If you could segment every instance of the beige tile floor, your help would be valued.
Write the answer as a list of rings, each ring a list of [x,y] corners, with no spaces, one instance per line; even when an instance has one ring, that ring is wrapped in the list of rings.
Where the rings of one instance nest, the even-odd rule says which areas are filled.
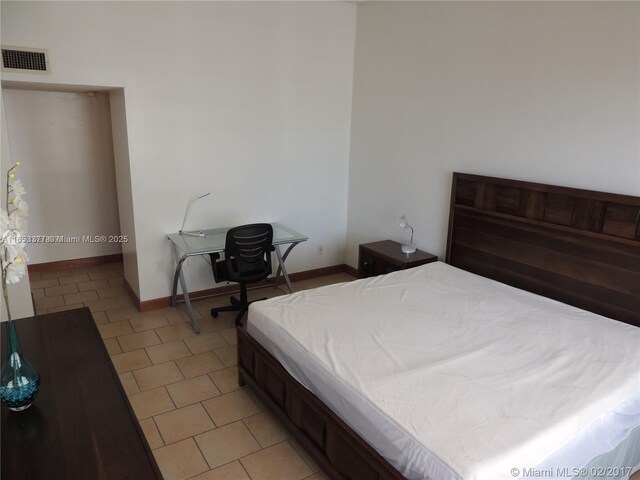
[[[37,315],[85,306],[89,307],[161,471],[166,480],[207,479],[295,480],[299,479],[322,480],[327,478],[291,437],[283,426],[247,391],[237,385],[235,313],[221,314],[216,320],[210,317],[210,307],[228,304],[228,295],[193,302],[201,326],[201,334],[195,335],[182,310],[169,308],[142,313],[138,311],[123,288],[122,263],[114,263],[99,266],[29,274]],[[344,273],[295,283],[295,289],[299,290],[354,279]],[[250,299],[284,294],[279,289],[268,287],[250,292]]]

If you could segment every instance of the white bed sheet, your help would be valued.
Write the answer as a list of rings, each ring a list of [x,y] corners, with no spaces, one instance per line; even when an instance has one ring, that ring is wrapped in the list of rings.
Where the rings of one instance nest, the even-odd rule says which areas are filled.
[[[512,479],[514,471],[552,466],[573,469],[610,450],[626,438],[633,427],[639,425],[640,377],[640,329],[450,267],[440,262],[402,272],[300,292],[250,305],[248,330],[299,382],[312,391],[409,479]]]

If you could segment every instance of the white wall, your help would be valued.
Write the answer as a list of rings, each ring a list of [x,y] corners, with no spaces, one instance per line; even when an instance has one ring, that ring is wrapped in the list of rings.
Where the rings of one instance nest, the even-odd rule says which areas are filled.
[[[28,193],[27,199],[30,207],[28,235],[53,236],[118,236],[120,232],[117,203],[111,123],[108,93],[103,92],[92,98],[83,93],[3,89],[9,135],[14,158],[21,162],[19,175]],[[121,245],[117,243],[88,242],[68,243],[56,241],[52,243],[35,243],[28,245],[29,264],[33,264],[121,253]]]
[[[354,82],[349,192],[347,263],[357,265],[357,244],[387,238],[401,239],[401,232],[393,227],[403,212],[414,225],[419,248],[444,256],[451,172],[460,171],[636,195],[640,195],[640,4],[636,2],[369,2],[358,5]]]
[[[141,300],[169,295],[171,272],[156,273],[156,261],[171,263],[170,247],[163,234],[179,229],[186,202],[194,194],[211,191],[213,195],[195,205],[188,227],[233,225],[260,220],[281,222],[310,236],[312,240],[295,248],[288,261],[289,272],[342,263],[344,257],[352,80],[356,4],[325,2],[2,2],[2,44],[49,49],[51,76],[3,73],[6,80],[123,87],[126,100],[126,118]],[[212,286],[211,272],[205,262],[192,262],[187,275],[193,290]],[[325,246],[323,257],[315,255],[319,243]]]
[[[123,89],[115,89],[110,92],[110,103],[115,169],[117,181],[117,192],[121,235],[127,238],[127,242],[122,243],[123,262],[124,274],[130,287],[134,290],[136,295],[140,296],[140,288],[136,242],[135,221],[134,217],[128,137],[126,115],[126,103]]]

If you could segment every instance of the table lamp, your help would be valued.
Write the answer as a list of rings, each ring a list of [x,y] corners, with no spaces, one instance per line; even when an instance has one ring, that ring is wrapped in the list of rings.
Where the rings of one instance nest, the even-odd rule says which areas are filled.
[[[182,226],[178,233],[181,235],[186,235],[191,236],[204,237],[205,235],[201,230],[195,231],[183,231],[191,207],[193,203],[200,199],[210,195],[210,192],[207,193],[199,196],[194,197],[188,202],[183,219]]]
[[[416,248],[413,241],[414,231],[413,227],[409,224],[407,219],[405,215],[402,215],[399,220],[397,224],[398,228],[406,229],[410,229],[411,233],[409,242],[403,241],[401,247],[401,251],[406,254],[412,253],[416,251]]]

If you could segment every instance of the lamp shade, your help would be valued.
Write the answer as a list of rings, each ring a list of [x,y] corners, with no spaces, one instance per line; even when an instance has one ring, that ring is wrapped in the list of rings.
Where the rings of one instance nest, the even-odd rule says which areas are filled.
[[[413,240],[414,228],[409,224],[406,216],[402,215],[396,225],[398,228],[407,229],[411,231],[410,239],[404,242],[401,246],[401,251],[406,254],[412,253],[416,251],[416,248]]]
[[[404,215],[402,215],[399,220],[397,224],[397,227],[400,228],[405,228],[409,227],[408,221],[406,216]]]

